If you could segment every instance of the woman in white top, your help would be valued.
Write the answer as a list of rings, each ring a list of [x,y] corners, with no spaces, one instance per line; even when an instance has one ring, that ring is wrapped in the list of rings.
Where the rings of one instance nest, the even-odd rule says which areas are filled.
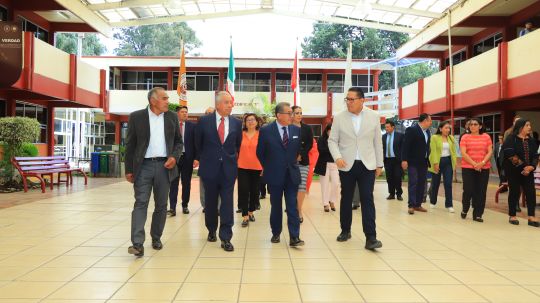
[[[432,175],[430,199],[430,208],[436,208],[438,192],[442,176],[444,179],[445,201],[445,206],[449,212],[454,213],[452,191],[453,170],[454,171],[456,163],[456,143],[454,138],[451,134],[451,127],[449,122],[445,121],[440,124],[435,135],[432,136],[430,144],[430,154],[429,158],[430,164],[429,170]]]

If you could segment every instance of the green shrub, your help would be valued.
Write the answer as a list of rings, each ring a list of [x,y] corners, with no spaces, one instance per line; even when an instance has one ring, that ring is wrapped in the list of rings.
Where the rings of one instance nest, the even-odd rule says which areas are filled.
[[[35,157],[39,155],[39,153],[38,149],[34,144],[30,143],[23,143],[22,148],[22,150],[19,156],[26,157]]]
[[[0,119],[0,142],[3,143],[4,151],[4,159],[0,165],[0,173],[2,178],[11,181],[13,178],[13,168],[10,162],[10,158],[13,156],[22,156],[25,149],[23,144],[36,141],[39,137],[40,133],[40,123],[35,119],[23,117],[5,117]],[[35,151],[31,148],[26,148],[27,151],[32,153]],[[35,150],[37,156],[37,147]]]

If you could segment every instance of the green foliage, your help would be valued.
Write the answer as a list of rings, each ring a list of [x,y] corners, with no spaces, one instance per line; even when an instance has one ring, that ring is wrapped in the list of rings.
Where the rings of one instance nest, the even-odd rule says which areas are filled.
[[[193,55],[198,54],[191,54],[193,49],[202,45],[201,41],[196,36],[195,31],[188,26],[184,21],[179,23],[174,23],[138,26],[119,29],[117,33],[114,34],[114,38],[119,42],[119,47],[115,49],[115,53],[120,56],[180,56],[180,51],[181,38],[183,36],[186,53]]]
[[[103,54],[106,50],[105,45],[101,42],[96,34],[84,34],[82,46],[82,55],[87,56],[98,56]],[[56,43],[56,47],[68,53],[73,54],[77,54],[77,46],[78,34],[72,33],[57,33],[55,37]]]
[[[395,56],[396,50],[409,40],[409,36],[405,34],[354,26],[317,22],[310,37],[305,38],[302,45],[303,49],[303,56],[307,58],[346,58],[348,43],[352,40],[352,56],[356,59],[386,59]],[[400,68],[398,71],[398,83],[400,87],[405,86],[438,71],[436,64],[428,63],[424,63]],[[379,78],[379,90],[394,89],[394,75],[392,71],[384,71]]]
[[[1,177],[11,180],[13,176],[13,169],[10,162],[10,158],[13,156],[18,156],[23,155],[24,149],[24,143],[36,141],[39,137],[40,131],[40,123],[35,119],[23,117],[5,117],[0,119],[0,140],[3,144],[4,150],[4,159],[0,165]]]
[[[38,156],[39,152],[37,147],[34,144],[30,143],[23,143],[20,156],[25,157],[34,157]]]
[[[179,107],[179,104],[177,103],[169,103],[168,105],[169,111],[176,112],[177,107]]]

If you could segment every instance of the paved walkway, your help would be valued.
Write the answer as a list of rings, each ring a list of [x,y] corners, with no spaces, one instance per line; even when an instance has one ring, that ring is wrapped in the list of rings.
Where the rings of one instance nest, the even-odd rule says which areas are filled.
[[[199,203],[190,204],[191,214],[168,218],[163,240],[165,249],[156,253],[147,244],[145,258],[137,259],[126,253],[129,245],[130,213],[133,203],[132,187],[126,181],[95,185],[92,178],[90,187],[84,191],[74,190],[70,194],[54,193],[43,195],[36,191],[28,194],[16,193],[15,197],[32,196],[33,202],[0,209],[0,302],[199,302],[212,301],[235,302],[540,302],[540,230],[527,226],[524,219],[519,226],[509,225],[505,214],[487,209],[484,223],[477,223],[446,212],[441,206],[427,213],[407,214],[405,202],[386,201],[385,183],[376,183],[376,195],[378,233],[384,247],[375,253],[363,249],[360,212],[355,210],[353,222],[353,238],[344,244],[334,241],[339,232],[339,212],[323,213],[318,184],[314,183],[311,194],[307,200],[301,234],[307,245],[301,249],[288,248],[286,236],[280,244],[270,244],[269,215],[269,199],[262,200],[262,210],[256,213],[257,221],[242,229],[238,215],[233,237],[234,253],[225,253],[218,244],[205,242],[207,233]],[[193,201],[198,201],[198,183],[194,181]]]

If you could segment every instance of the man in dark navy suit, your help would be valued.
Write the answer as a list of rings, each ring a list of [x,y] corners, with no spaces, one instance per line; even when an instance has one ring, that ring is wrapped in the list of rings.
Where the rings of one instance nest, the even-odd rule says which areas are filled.
[[[412,215],[415,211],[424,212],[428,212],[421,205],[426,188],[426,180],[429,163],[430,145],[430,139],[431,135],[429,129],[432,123],[431,117],[428,114],[424,113],[419,116],[419,122],[413,126],[407,128],[403,144],[402,155],[402,169],[408,169],[408,213]]]
[[[223,91],[216,94],[216,111],[212,114],[201,117],[195,129],[196,156],[200,163],[198,174],[203,181],[206,199],[205,223],[209,232],[207,240],[211,242],[217,241],[216,232],[218,225],[218,196],[222,199],[219,211],[220,215],[219,237],[221,241],[221,247],[226,251],[233,251],[234,248],[230,241],[232,237],[232,227],[234,223],[233,208],[233,192],[238,170],[237,161],[242,138],[242,123],[231,115],[233,104],[232,96],[227,92]]]
[[[183,152],[178,163],[178,168],[180,176],[174,179],[171,183],[169,195],[170,210],[167,212],[172,216],[176,216],[176,208],[178,197],[180,179],[182,184],[182,212],[185,214],[189,214],[189,210],[188,206],[190,198],[191,184],[192,175],[194,167],[198,166],[198,162],[195,158],[195,141],[194,137],[195,129],[195,124],[191,122],[187,121],[188,117],[188,106],[178,106],[176,109],[179,121],[179,127],[183,142]]]
[[[401,154],[404,135],[396,131],[395,130],[395,123],[388,119],[385,123],[385,127],[386,133],[382,137],[384,160],[385,173],[388,186],[389,195],[386,199],[390,200],[395,199],[396,195],[399,201],[402,201],[402,179],[403,171],[401,167]]]
[[[270,222],[273,235],[271,239],[271,243],[279,243],[282,229],[282,197],[285,196],[285,201],[288,219],[288,226],[290,238],[289,246],[294,247],[305,245],[303,241],[299,238],[300,228],[300,224],[296,198],[301,178],[297,159],[299,154],[301,142],[300,139],[300,128],[291,124],[292,110],[289,103],[281,102],[276,105],[275,110],[276,121],[264,126],[260,131],[256,154],[263,168],[263,179],[269,188],[271,207]]]

